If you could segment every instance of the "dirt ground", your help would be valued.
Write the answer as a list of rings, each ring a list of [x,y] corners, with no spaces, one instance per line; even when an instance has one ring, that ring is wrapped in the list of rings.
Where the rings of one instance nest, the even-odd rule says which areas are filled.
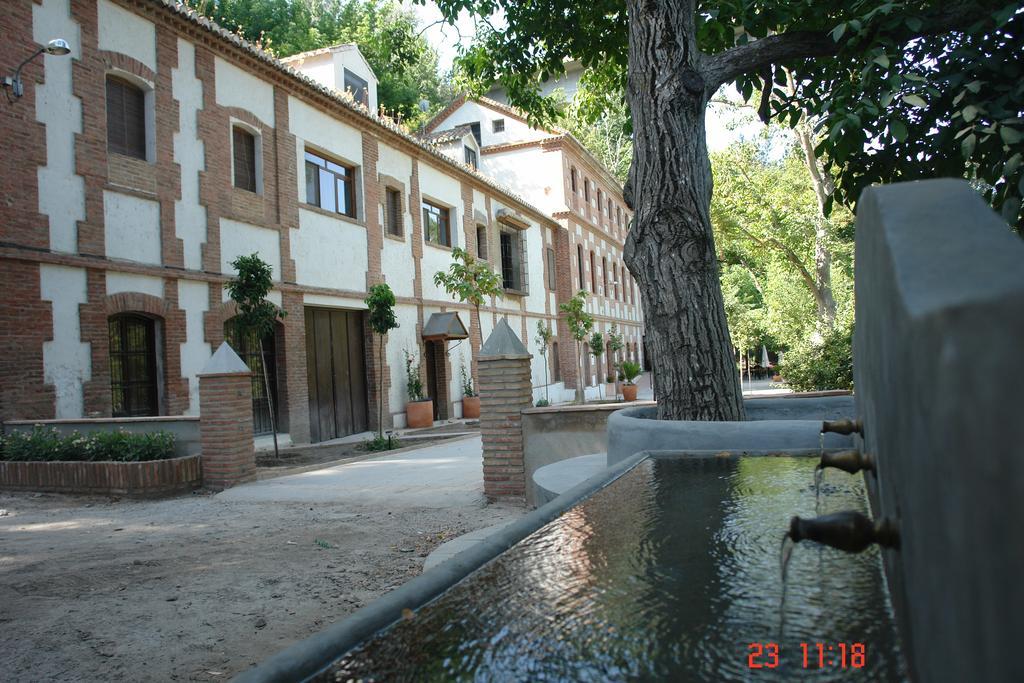
[[[437,545],[456,536],[524,513],[521,507],[483,504],[455,509],[378,509],[342,504],[227,503],[207,494],[156,501],[116,500],[52,495],[0,493],[0,677],[5,681],[223,681],[290,644],[343,617],[421,572],[424,557]]]
[[[334,463],[369,456],[386,454],[387,450],[374,453],[366,448],[363,442],[338,444],[330,446],[318,446],[292,447],[280,450],[280,457],[275,457],[272,450],[258,452],[256,458],[257,466],[261,468],[288,468],[315,464]],[[398,440],[396,448],[404,448],[412,446],[417,448],[435,444],[453,437],[441,434],[435,438],[425,438]]]

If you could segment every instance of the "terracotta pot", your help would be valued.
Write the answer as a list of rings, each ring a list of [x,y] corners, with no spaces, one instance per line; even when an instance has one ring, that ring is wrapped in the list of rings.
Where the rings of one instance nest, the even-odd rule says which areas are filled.
[[[406,423],[407,428],[424,428],[433,426],[433,402],[430,398],[422,401],[408,402],[406,408],[406,414],[407,418]]]
[[[622,390],[624,401],[628,402],[637,401],[638,386],[634,384],[626,384],[622,386]]]
[[[465,396],[462,400],[462,417],[465,419],[476,419],[480,417],[480,396]]]

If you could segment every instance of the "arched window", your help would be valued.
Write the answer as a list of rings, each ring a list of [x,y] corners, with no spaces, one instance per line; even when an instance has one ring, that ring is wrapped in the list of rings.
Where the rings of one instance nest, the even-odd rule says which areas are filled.
[[[113,75],[107,75],[106,82],[107,144],[109,151],[145,160],[147,159],[147,126],[146,93],[142,88],[124,78]]]
[[[243,332],[238,323],[237,318],[232,318],[224,323],[224,338],[251,370],[251,384],[254,434],[268,434],[273,431],[270,408],[272,402],[275,416],[280,415],[277,387],[276,356],[276,347],[275,336],[272,332],[263,338],[263,347],[261,355],[259,336],[251,331]],[[264,376],[264,366],[269,380],[271,402],[268,398]]]
[[[591,292],[595,294],[597,293],[596,278],[596,261],[595,254],[592,250],[590,253],[590,270],[591,288]]]
[[[158,385],[155,320],[132,312],[112,316],[108,320],[110,372],[112,399],[112,416],[117,417],[154,416],[159,414],[158,401]]]
[[[608,264],[607,257],[603,257],[602,260],[603,293],[602,291],[603,296],[607,297],[609,296],[608,279]]]
[[[578,269],[578,276],[579,290],[585,289],[584,272],[584,254],[582,245],[577,245]]]
[[[619,298],[619,275],[618,264],[614,265],[613,266],[614,296],[617,301]]]

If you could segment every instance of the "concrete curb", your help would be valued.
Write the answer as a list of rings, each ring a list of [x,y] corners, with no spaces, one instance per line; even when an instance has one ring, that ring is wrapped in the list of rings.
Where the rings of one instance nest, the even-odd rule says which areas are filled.
[[[240,674],[232,680],[241,683],[255,683],[288,682],[306,680],[322,671],[346,652],[370,636],[402,618],[403,610],[420,608],[536,530],[559,516],[583,499],[607,486],[648,457],[647,452],[641,452],[603,471],[571,489],[554,500],[513,522],[490,537],[415,578],[330,627],[275,654],[254,668]]]

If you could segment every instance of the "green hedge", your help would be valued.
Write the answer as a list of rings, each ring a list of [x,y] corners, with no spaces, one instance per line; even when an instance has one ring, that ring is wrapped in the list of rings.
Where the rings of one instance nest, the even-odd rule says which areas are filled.
[[[807,343],[795,347],[786,352],[779,368],[782,377],[793,390],[800,392],[839,389],[853,390],[852,328],[848,329],[837,329],[827,334],[819,345]]]
[[[0,460],[13,461],[79,461],[98,462],[103,461],[136,462],[174,458],[174,436],[168,432],[132,433],[126,431],[98,432],[83,434],[76,432],[64,436],[57,429],[38,426],[30,433],[17,432],[0,436]]]

